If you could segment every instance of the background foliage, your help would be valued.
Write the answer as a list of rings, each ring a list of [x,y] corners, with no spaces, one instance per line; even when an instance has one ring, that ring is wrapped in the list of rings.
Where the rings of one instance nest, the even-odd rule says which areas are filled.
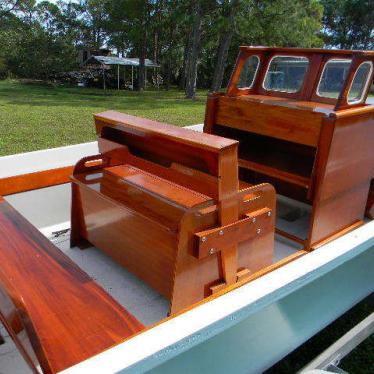
[[[48,1],[22,0],[0,0],[0,78],[11,77],[42,79],[50,79],[55,73],[78,69],[78,49],[85,47],[112,47],[117,53],[130,57],[140,57],[140,78],[144,79],[143,62],[146,57],[161,62],[161,72],[165,88],[176,85],[185,90],[187,97],[195,97],[196,87],[218,89],[226,84],[240,45],[255,45],[317,47],[325,45],[329,47],[373,49],[374,45],[374,0],[149,0],[82,0],[78,2],[59,1],[55,4]],[[144,87],[144,82],[139,81],[140,90]]]

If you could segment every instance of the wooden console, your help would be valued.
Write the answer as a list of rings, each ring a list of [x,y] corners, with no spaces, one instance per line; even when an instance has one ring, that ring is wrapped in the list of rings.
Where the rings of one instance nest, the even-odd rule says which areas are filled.
[[[238,180],[237,141],[193,131],[115,112],[110,111],[95,115],[100,154],[82,160],[76,165],[72,178],[73,186],[72,209],[72,245],[84,246],[87,241],[105,252],[156,290],[171,302],[170,313],[175,313],[271,264],[274,242],[275,192],[269,184],[250,186]]]
[[[226,93],[214,93],[209,95],[206,108],[204,132],[219,135],[239,141],[239,156],[240,178],[249,183],[269,182],[273,185],[278,193],[311,205],[311,218],[308,236],[301,238],[277,229],[280,234],[300,243],[308,250],[314,248],[363,222],[365,211],[368,217],[374,218],[374,185],[371,181],[374,177],[374,105],[365,104],[373,74],[374,52],[286,48],[241,47],[239,55]],[[246,85],[242,82],[248,60],[252,65],[251,81]]]

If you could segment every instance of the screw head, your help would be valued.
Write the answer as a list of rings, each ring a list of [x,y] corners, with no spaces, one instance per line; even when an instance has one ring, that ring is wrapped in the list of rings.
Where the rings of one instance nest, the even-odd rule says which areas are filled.
[[[215,253],[215,249],[214,248],[210,248],[209,253],[211,255]]]
[[[273,214],[272,213],[270,210],[267,214],[268,218],[269,217]]]
[[[206,242],[207,238],[206,237],[202,237],[201,240],[202,242]]]
[[[224,235],[224,231],[222,230],[220,230],[219,233],[220,236]]]
[[[253,217],[252,219],[252,223],[255,223],[256,221],[256,217]]]
[[[260,234],[261,233],[261,229],[259,227],[256,231],[257,234]]]

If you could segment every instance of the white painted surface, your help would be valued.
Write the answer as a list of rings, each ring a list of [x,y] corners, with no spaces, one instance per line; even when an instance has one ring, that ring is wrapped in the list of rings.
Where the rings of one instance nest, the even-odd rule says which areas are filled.
[[[0,157],[0,178],[25,174],[45,170],[63,167],[73,165],[82,158],[89,155],[93,155],[98,153],[98,146],[96,141],[94,142],[84,143],[68,146],[30,152]],[[202,132],[203,128],[203,124],[199,124],[186,127],[191,129]]]
[[[181,353],[195,344],[187,339],[195,339],[196,344],[217,334],[231,325],[239,322],[246,314],[254,311],[263,306],[260,301],[268,297],[275,299],[295,291],[307,283],[329,271],[332,267],[336,267],[357,255],[357,251],[364,250],[360,246],[365,243],[374,247],[374,220],[346,235],[291,263],[210,302],[199,306],[183,314],[165,322],[113,348],[62,372],[64,374],[73,374],[92,373],[111,374],[119,372],[125,372],[124,368],[129,368],[138,362],[153,358],[169,347],[175,350],[175,354]],[[208,330],[211,325],[211,331],[205,338],[199,335],[199,331]],[[245,314],[240,312],[245,309]]]
[[[0,158],[0,178],[25,174],[45,170],[69,166],[73,165],[82,158],[88,155],[93,155],[98,153],[98,149],[97,142],[91,142],[69,146],[37,151],[7,156]]]
[[[201,124],[195,124],[197,125],[186,126],[186,128],[190,128],[188,129],[194,130],[199,132],[203,132],[203,126],[205,125]]]

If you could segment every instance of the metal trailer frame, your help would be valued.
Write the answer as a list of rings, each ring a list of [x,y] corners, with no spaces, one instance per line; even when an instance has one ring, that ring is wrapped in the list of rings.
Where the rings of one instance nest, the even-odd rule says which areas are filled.
[[[329,347],[312,361],[299,371],[296,374],[310,374],[318,372],[325,373],[335,373],[348,374],[343,369],[339,368],[339,364],[343,358],[374,333],[374,312],[373,312],[361,322],[355,326]]]

